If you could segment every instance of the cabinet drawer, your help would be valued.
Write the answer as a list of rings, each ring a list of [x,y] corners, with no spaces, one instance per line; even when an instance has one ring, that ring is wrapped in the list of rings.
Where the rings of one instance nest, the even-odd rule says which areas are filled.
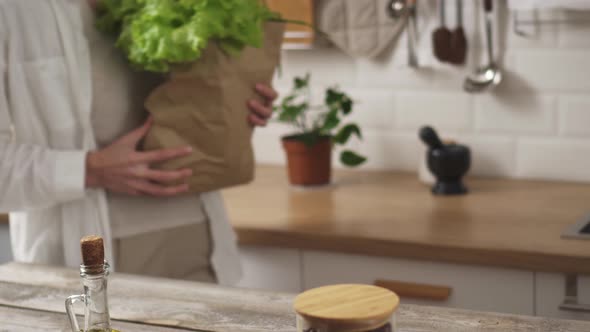
[[[576,312],[559,309],[560,304],[564,301],[566,292],[565,279],[565,275],[553,273],[536,273],[535,276],[536,281],[535,286],[536,295],[535,299],[536,303],[536,315],[541,316],[565,319],[590,320],[590,312]],[[578,296],[579,303],[588,305],[590,307],[590,276],[578,276]]]
[[[303,286],[307,289],[329,284],[342,283],[358,283],[373,284],[377,280],[393,281],[394,286],[401,283],[408,296],[400,298],[403,303],[440,306],[518,314],[533,315],[534,272],[506,269],[409,260],[321,252],[303,251]],[[447,289],[451,289],[448,297],[444,296]],[[420,289],[421,284],[424,292],[415,290]],[[430,298],[439,300],[426,300],[422,298]],[[408,297],[417,296],[423,299]]]
[[[239,287],[282,292],[299,293],[302,287],[301,276],[301,259],[299,250],[269,248],[269,247],[249,247],[242,246],[240,249],[240,254],[243,271],[243,276],[240,282],[235,286]]]

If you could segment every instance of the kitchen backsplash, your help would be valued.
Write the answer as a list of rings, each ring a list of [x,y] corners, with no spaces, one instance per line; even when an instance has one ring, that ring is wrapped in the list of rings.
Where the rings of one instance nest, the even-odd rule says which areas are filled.
[[[398,40],[399,49],[385,60],[354,59],[335,49],[321,48],[303,51],[285,51],[281,76],[275,80],[275,86],[281,92],[288,91],[293,76],[311,72],[315,95],[319,98],[325,86],[336,84],[352,95],[356,103],[354,117],[364,129],[364,140],[352,144],[370,158],[363,169],[383,169],[416,171],[425,151],[417,136],[417,129],[426,123],[435,126],[444,138],[451,138],[471,146],[473,155],[472,175],[565,180],[590,182],[590,13],[539,12],[536,19],[589,20],[584,24],[538,25],[523,27],[530,36],[520,37],[513,32],[513,18],[502,7],[499,19],[498,40],[505,75],[503,84],[493,93],[471,95],[462,91],[462,83],[465,77],[480,60],[483,37],[478,29],[483,23],[478,8],[471,8],[474,2],[468,1],[465,16],[470,46],[470,64],[463,69],[438,64],[432,59],[429,48],[421,50],[422,69],[412,69],[405,65],[405,35]],[[280,142],[281,135],[290,132],[290,128],[275,123],[257,131],[254,138],[258,163],[284,164],[285,159]],[[448,25],[454,28],[454,1],[447,1]],[[519,18],[531,18],[519,14]]]

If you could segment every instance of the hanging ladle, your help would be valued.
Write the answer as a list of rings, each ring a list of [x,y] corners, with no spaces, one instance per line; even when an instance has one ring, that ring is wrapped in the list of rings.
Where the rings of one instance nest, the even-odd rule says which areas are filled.
[[[398,19],[404,16],[408,11],[408,7],[406,3],[406,0],[391,0],[388,5],[387,10],[389,14],[390,17],[394,19]]]
[[[494,61],[492,25],[492,0],[484,0],[485,17],[486,25],[486,37],[488,57],[488,65],[484,67],[479,68],[474,75],[467,77],[464,83],[464,90],[471,93],[483,92],[499,85],[502,79],[502,73]]]

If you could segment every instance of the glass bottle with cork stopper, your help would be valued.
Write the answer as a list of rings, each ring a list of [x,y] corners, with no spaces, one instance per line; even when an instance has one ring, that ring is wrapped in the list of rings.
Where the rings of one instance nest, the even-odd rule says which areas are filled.
[[[394,293],[381,287],[366,285],[345,284],[328,286],[312,289],[301,294],[295,299],[294,308],[297,313],[297,332],[396,332],[395,312],[399,304],[399,297]]]
[[[80,240],[83,264],[80,267],[80,274],[84,288],[84,294],[71,296],[65,302],[67,312],[73,332],[118,332],[111,329],[108,305],[107,286],[107,281],[109,273],[109,264],[104,259],[104,248],[103,239],[98,236],[86,236]],[[84,328],[80,329],[73,307],[76,302],[84,303]]]

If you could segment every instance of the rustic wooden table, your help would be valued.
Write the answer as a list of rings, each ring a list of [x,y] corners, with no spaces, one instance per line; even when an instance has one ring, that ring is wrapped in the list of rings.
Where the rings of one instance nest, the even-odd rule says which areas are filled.
[[[114,327],[126,332],[143,331],[168,332],[191,331],[244,332],[295,332],[295,318],[291,308],[293,296],[288,294],[280,294],[239,289],[232,289],[198,283],[115,274],[110,277],[109,291],[111,313]],[[67,296],[79,293],[82,287],[76,270],[12,263],[0,267],[0,331],[69,331],[64,311],[64,300]],[[590,322],[567,321],[530,317],[406,305],[401,305],[398,314],[398,326],[400,331],[424,332],[428,331],[447,332],[493,332],[497,331],[526,332],[550,331],[555,332],[590,332]]]

